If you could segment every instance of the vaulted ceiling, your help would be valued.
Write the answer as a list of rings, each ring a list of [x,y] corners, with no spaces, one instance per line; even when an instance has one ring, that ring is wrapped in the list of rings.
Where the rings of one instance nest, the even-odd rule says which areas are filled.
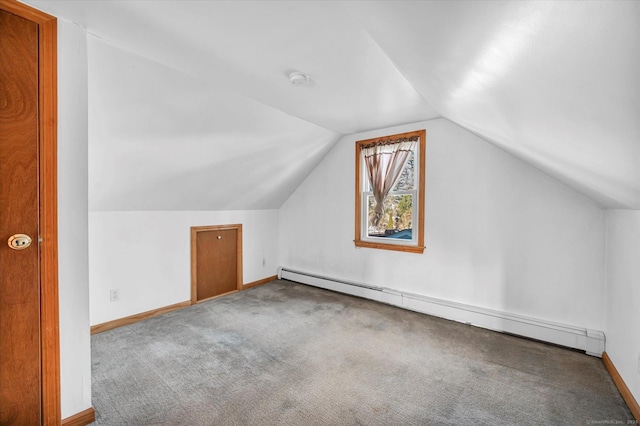
[[[608,208],[640,208],[640,1],[236,1],[110,1],[28,0],[35,7],[86,27],[89,34],[90,198],[91,210],[214,210],[278,208],[342,135],[440,117],[445,117],[578,190]],[[291,71],[303,71],[312,78],[310,87],[293,87],[286,78]]]

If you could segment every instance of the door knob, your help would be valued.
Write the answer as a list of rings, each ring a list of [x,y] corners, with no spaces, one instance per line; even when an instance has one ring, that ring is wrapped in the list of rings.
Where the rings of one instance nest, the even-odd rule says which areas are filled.
[[[11,249],[16,250],[22,250],[27,248],[31,245],[32,241],[31,237],[25,234],[16,234],[11,236],[8,240],[8,244]]]

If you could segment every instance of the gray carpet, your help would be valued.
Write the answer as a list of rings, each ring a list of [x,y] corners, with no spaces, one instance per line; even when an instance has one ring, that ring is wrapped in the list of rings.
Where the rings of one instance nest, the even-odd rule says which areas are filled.
[[[265,285],[92,336],[92,388],[97,425],[423,425],[433,424],[514,425],[568,425],[633,419],[600,360],[578,352],[501,334],[287,281],[275,281]]]

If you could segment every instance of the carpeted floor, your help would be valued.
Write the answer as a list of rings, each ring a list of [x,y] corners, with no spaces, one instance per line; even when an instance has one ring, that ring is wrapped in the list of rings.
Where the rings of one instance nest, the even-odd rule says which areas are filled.
[[[568,425],[633,419],[600,360],[581,353],[460,324],[345,295],[281,280],[265,285],[92,336],[92,389],[97,425],[426,425],[430,424],[507,425]]]

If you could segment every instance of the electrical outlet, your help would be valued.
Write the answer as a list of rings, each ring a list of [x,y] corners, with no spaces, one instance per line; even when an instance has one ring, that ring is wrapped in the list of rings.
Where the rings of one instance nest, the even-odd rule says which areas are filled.
[[[266,267],[266,258],[263,258],[262,261],[262,267]]]
[[[112,302],[121,300],[120,299],[119,289],[111,289],[110,292],[110,301]]]
[[[640,353],[638,353],[638,359],[637,368],[637,372],[640,376]]]

